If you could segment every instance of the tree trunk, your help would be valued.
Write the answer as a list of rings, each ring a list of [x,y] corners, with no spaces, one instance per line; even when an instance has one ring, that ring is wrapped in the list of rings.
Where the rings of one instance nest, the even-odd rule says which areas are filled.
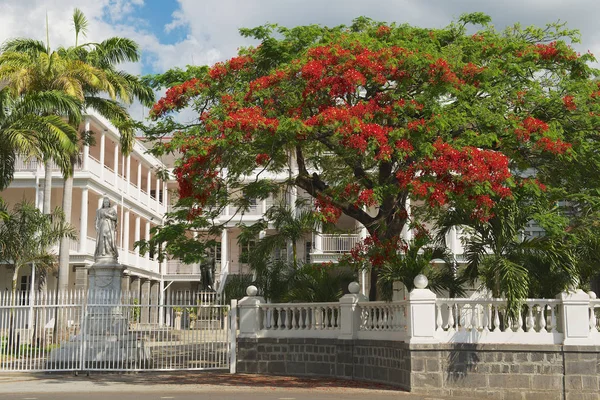
[[[293,261],[294,269],[296,270],[298,266],[297,263],[297,245],[296,241],[292,241],[292,249]]]
[[[59,258],[58,285],[57,289],[60,293],[68,290],[69,271],[70,245],[70,238],[64,237],[60,239]],[[71,222],[73,187],[73,176],[64,178],[64,183],[62,207],[65,217],[65,223],[70,224]]]

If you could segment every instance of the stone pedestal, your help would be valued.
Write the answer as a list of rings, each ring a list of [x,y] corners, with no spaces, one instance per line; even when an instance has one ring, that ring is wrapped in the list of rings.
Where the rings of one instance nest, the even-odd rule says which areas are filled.
[[[89,289],[85,313],[80,320],[80,333],[62,344],[59,348],[53,350],[49,357],[49,363],[68,364],[77,363],[81,369],[92,368],[116,367],[123,368],[142,368],[150,359],[150,352],[143,340],[139,340],[133,332],[129,332],[128,309],[121,306],[121,281],[123,266],[113,261],[100,260],[89,269]]]

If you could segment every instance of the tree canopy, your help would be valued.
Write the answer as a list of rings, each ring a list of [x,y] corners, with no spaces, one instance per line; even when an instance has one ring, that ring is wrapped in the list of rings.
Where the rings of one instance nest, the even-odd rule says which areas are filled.
[[[415,225],[417,213],[409,214],[407,199],[423,215],[453,209],[467,210],[467,221],[486,224],[495,214],[494,206],[517,195],[525,203],[539,197],[564,198],[568,192],[596,196],[597,184],[586,179],[598,172],[598,130],[600,126],[600,86],[596,80],[598,72],[587,64],[595,60],[592,54],[578,54],[569,44],[578,41],[578,31],[567,30],[562,24],[549,24],[546,28],[514,26],[498,32],[483,13],[467,14],[443,29],[426,29],[403,24],[385,24],[361,17],[348,26],[330,28],[312,25],[292,28],[270,25],[241,30],[242,35],[260,40],[259,46],[241,49],[238,56],[208,68],[195,68],[150,78],[156,84],[173,84],[151,110],[152,117],[160,123],[151,131],[157,139],[163,131],[177,128],[170,142],[155,147],[156,154],[179,153],[175,174],[179,187],[180,205],[187,210],[169,225],[198,230],[212,228],[215,215],[228,203],[243,212],[251,198],[262,199],[288,185],[299,187],[314,198],[316,210],[324,222],[335,222],[343,212],[365,226],[370,235],[368,246],[381,250],[402,248],[401,233],[407,224]],[[197,110],[199,119],[188,125],[177,124],[171,115],[187,107]],[[374,283],[378,268],[387,260],[379,254],[370,258]],[[273,174],[288,176],[283,182],[272,179]],[[469,24],[481,26],[474,31]]]

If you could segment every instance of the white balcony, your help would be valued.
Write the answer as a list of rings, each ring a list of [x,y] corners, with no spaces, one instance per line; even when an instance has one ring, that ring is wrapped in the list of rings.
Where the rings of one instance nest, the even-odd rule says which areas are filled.
[[[322,242],[321,252],[326,253],[337,253],[341,254],[345,253],[349,253],[352,248],[360,241],[359,235],[351,234],[340,235],[330,234],[320,234]]]

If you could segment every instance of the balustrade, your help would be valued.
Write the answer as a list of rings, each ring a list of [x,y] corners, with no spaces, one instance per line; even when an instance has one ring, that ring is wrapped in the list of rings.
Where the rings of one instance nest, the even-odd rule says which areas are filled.
[[[340,308],[339,303],[286,303],[282,304],[261,304],[260,308],[262,316],[261,326],[266,336],[279,336],[283,337],[294,336],[302,336],[308,332],[312,332],[317,336],[323,337],[328,336],[335,337],[339,334],[340,326]]]

